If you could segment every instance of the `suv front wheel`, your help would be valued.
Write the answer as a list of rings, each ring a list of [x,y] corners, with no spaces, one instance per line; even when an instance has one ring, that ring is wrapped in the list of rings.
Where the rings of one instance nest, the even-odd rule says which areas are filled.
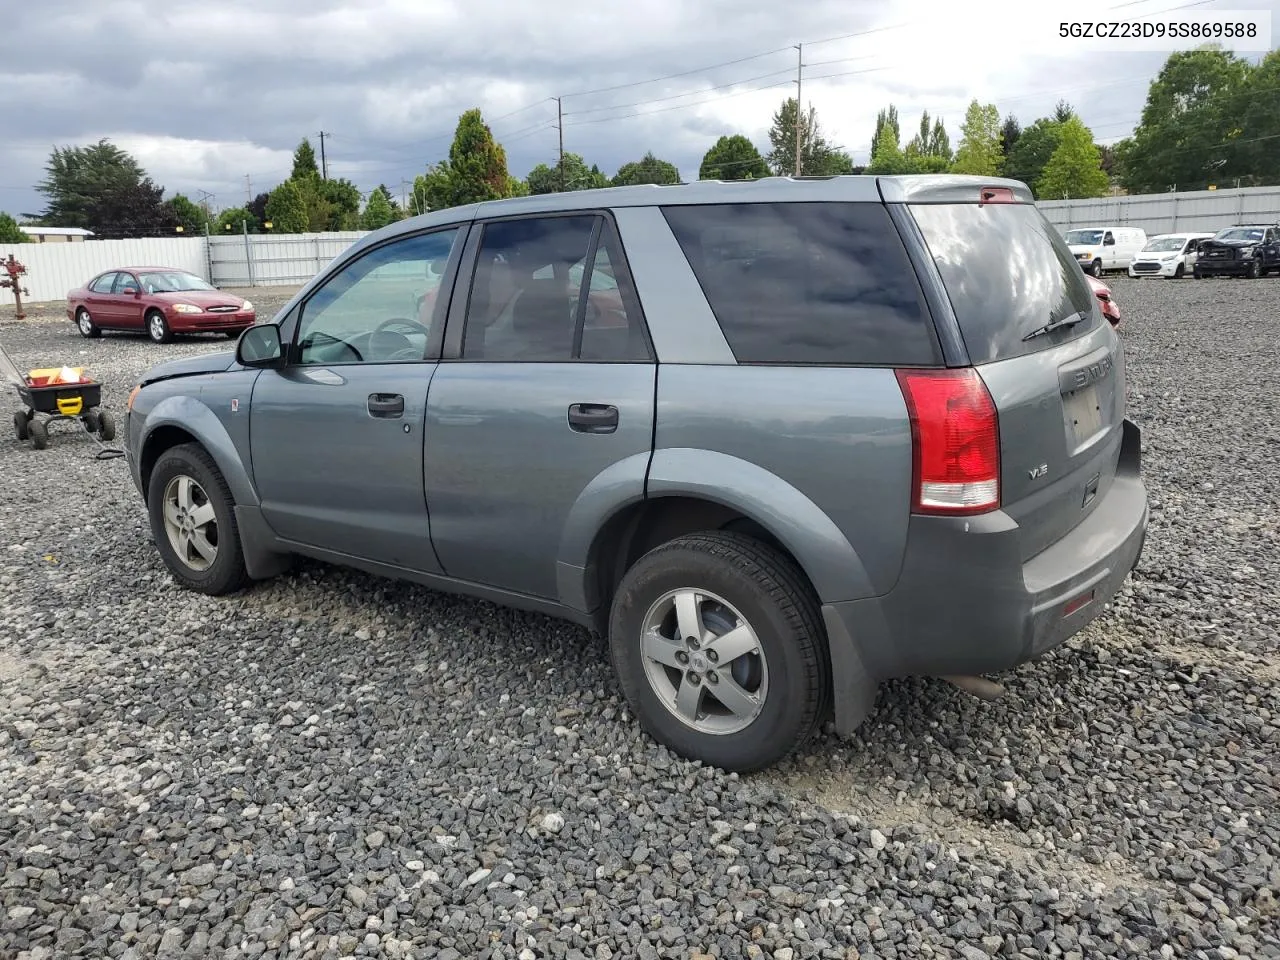
[[[208,453],[197,444],[184,444],[172,448],[161,455],[149,477],[147,502],[153,537],[167,568],[180,583],[190,589],[211,595],[227,594],[239,589],[246,583],[246,569],[233,509],[234,501],[223,476]]]
[[[801,571],[787,557],[758,540],[738,534],[711,532],[684,536],[653,549],[628,570],[615,595],[610,618],[610,646],[613,663],[625,695],[645,731],[681,756],[732,771],[748,772],[768,767],[807,741],[825,714],[830,672],[818,602]]]

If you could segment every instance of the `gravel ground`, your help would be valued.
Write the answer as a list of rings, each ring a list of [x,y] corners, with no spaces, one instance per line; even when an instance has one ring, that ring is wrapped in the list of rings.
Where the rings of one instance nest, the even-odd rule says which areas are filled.
[[[1277,389],[1259,358],[1274,357],[1280,281],[1133,281],[1117,278],[1134,416],[1143,427],[1154,520],[1143,562],[1110,614],[1062,650],[1008,675],[1006,699],[984,704],[935,681],[891,683],[855,741],[823,736],[803,754],[765,774],[740,778],[679,761],[641,735],[622,702],[600,647],[570,625],[311,563],[233,599],[205,599],[174,587],[149,541],[144,512],[121,460],[95,461],[90,439],[59,432],[44,453],[7,439],[0,446],[0,957],[91,957],[786,958],[1027,957],[1280,958],[1280,698],[1277,665]],[[131,380],[156,359],[228,347],[219,339],[155,346],[139,336],[82,341],[54,309],[54,321],[0,322],[0,338],[21,366],[82,362],[107,384],[109,405],[122,409]],[[282,301],[252,292],[263,313]]]

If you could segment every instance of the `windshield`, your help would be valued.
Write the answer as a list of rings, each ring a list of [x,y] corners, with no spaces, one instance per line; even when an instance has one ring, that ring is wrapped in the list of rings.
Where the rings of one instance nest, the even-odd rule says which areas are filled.
[[[1067,232],[1065,236],[1066,242],[1070,245],[1081,245],[1092,246],[1101,244],[1103,236],[1103,230],[1072,230]]]
[[[188,291],[213,291],[217,289],[197,276],[181,271],[170,271],[168,272],[149,272],[140,274],[140,279],[148,293],[164,293]]]
[[[1215,238],[1219,240],[1250,241],[1261,241],[1263,236],[1263,230],[1260,228],[1228,228],[1219,232]]]
[[[1185,242],[1185,238],[1181,237],[1166,237],[1162,238],[1157,238],[1148,243],[1144,248],[1144,252],[1172,252],[1181,250]]]

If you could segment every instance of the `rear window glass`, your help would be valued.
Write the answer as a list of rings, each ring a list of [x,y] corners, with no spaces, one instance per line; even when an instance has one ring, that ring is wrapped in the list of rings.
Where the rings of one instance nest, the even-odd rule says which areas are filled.
[[[915,273],[887,210],[879,203],[752,203],[664,207],[663,213],[690,264],[739,363],[857,365],[932,365],[939,362],[938,346]]]
[[[942,276],[972,363],[978,364],[1032,353],[1077,338],[1092,329],[1100,316],[1086,278],[1063,238],[1035,207],[1029,204],[920,204],[910,207]],[[1043,325],[1083,312],[1087,317],[1079,324],[1024,341],[1023,337]]]

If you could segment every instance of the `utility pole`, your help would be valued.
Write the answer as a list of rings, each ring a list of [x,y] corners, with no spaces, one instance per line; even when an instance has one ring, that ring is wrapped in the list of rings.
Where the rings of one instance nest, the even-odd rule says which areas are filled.
[[[246,207],[252,204],[252,198],[251,178],[249,174],[245,174],[246,186]]]
[[[325,139],[328,134],[324,131],[320,131],[319,136],[321,152],[321,167],[322,179],[327,180],[327,166],[325,148]]]
[[[560,192],[564,192],[565,188],[565,178],[563,140],[563,131],[561,97],[556,97],[557,107],[557,123],[559,134],[559,159],[558,163]]]
[[[796,136],[795,151],[794,176],[798,178],[801,174],[801,160],[802,152],[801,148],[802,130],[802,101],[801,97],[802,89],[802,44],[797,44],[797,87],[795,132]]]

